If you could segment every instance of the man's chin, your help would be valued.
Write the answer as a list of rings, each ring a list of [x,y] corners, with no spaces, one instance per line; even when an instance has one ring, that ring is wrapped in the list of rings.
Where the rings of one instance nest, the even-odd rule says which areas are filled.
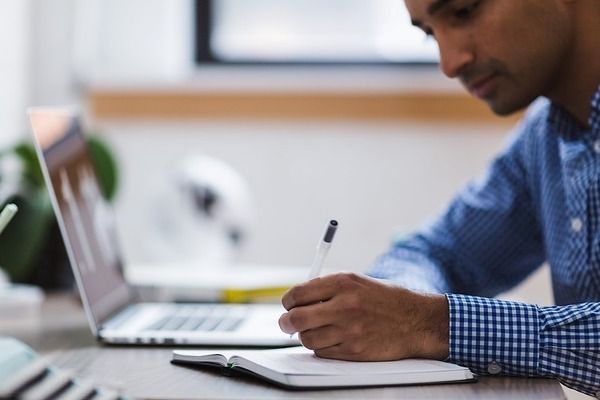
[[[508,102],[503,102],[496,99],[490,99],[485,101],[493,113],[499,116],[508,116],[522,110],[528,106],[532,101]]]

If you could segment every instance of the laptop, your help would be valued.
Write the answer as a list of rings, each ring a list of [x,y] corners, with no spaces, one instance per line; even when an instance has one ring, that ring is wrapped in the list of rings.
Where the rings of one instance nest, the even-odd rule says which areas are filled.
[[[249,346],[274,347],[296,345],[300,342],[279,330],[278,318],[285,310],[279,304],[238,304],[143,302],[137,301],[135,292],[125,280],[115,228],[114,212],[101,194],[87,144],[82,132],[79,113],[75,108],[31,108],[29,114],[36,149],[46,183],[91,330],[100,342],[115,344]]]

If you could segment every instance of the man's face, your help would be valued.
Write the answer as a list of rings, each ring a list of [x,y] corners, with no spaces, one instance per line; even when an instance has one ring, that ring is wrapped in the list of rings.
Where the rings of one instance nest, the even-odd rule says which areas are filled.
[[[439,46],[441,70],[450,78],[459,78],[463,85],[475,96],[485,101],[496,114],[505,115],[523,108],[540,95],[551,95],[560,78],[561,72],[569,55],[572,30],[568,10],[562,0],[405,0],[413,23],[435,38]]]

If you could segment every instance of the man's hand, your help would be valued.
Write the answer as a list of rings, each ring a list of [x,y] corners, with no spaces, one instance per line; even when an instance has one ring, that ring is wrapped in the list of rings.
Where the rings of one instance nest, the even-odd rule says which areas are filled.
[[[283,306],[289,311],[280,317],[279,324],[283,331],[290,334],[298,332],[301,343],[321,357],[349,360],[376,361],[415,358],[446,359],[449,351],[448,335],[449,315],[448,304],[445,296],[418,293],[358,274],[340,273],[314,279],[291,288],[282,298]]]

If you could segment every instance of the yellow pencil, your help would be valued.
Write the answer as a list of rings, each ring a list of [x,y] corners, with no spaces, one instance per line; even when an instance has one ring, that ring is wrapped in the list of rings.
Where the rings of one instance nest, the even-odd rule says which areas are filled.
[[[221,296],[223,302],[232,303],[244,303],[266,301],[272,301],[280,299],[283,294],[289,289],[289,286],[274,286],[272,287],[265,287],[249,289],[229,288],[223,289]]]

